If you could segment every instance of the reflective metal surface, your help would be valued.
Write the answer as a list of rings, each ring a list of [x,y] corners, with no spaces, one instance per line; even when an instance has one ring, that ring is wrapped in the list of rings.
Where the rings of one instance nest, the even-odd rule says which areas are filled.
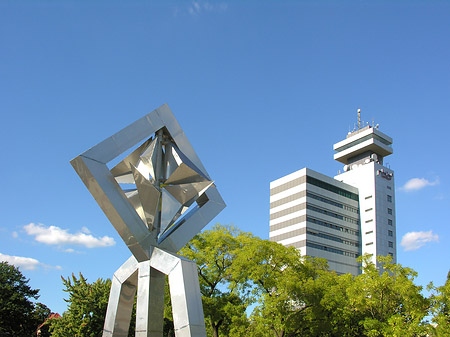
[[[103,336],[127,336],[134,295],[137,288],[136,336],[162,336],[164,296],[164,275],[168,274],[176,336],[206,336],[196,265],[175,254],[226,206],[203,165],[167,105],[163,105],[137,121],[72,160],[71,164],[130,250],[133,255],[114,275],[105,323]],[[141,142],[140,145],[109,171],[107,164]]]
[[[138,264],[134,257],[130,257],[115,273],[112,279],[111,289],[108,304],[103,333],[103,337],[110,336],[128,336],[128,333],[137,284],[138,280],[138,272],[137,268]]]

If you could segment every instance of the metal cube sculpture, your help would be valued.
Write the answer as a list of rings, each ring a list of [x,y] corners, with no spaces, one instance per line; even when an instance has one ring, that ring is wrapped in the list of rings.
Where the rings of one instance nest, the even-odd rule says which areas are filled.
[[[136,329],[135,336],[162,336],[163,330],[164,293],[165,275],[168,275],[175,331],[177,337],[206,335],[196,264],[176,254],[189,241],[224,208],[225,204],[217,189],[169,108],[165,104],[72,160],[71,164],[130,250],[133,255],[114,273],[103,332],[103,336],[127,336],[129,328],[133,304],[137,288]],[[111,169],[106,165],[140,143],[138,147]]]

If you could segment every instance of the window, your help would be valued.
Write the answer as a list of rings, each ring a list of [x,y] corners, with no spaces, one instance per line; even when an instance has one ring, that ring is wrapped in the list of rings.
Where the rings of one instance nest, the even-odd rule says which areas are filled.
[[[393,231],[389,230],[388,231],[388,236],[392,236],[391,237],[393,236]]]
[[[305,208],[319,213],[321,213],[335,218],[346,221],[353,224],[359,224],[359,220],[345,216],[323,209],[317,207],[309,204],[307,204]],[[271,214],[270,216],[270,220],[272,220],[272,217],[277,214],[282,212],[284,211],[279,211],[281,212]],[[298,206],[293,206],[296,207]]]
[[[391,190],[392,189],[391,186],[387,186],[387,189]]]
[[[365,210],[365,212],[369,212],[369,211],[373,210],[373,208],[369,208]]]
[[[317,244],[309,241],[307,239],[306,244],[306,246],[309,247],[326,251],[346,256],[354,257],[354,258],[358,257],[358,254],[351,252],[345,251],[331,247],[326,246]]]
[[[389,241],[388,244],[389,248],[393,248],[393,242]]]
[[[369,199],[372,198],[372,195],[368,195],[370,196],[365,197],[365,199]]]
[[[370,242],[366,244],[366,246],[373,245],[373,242]]]
[[[335,193],[353,200],[358,201],[359,201],[359,199],[358,194],[353,193],[342,189],[337,187],[337,186],[332,185],[325,182],[309,176],[306,177],[306,182],[308,183],[327,190]]]
[[[364,234],[369,234],[373,233],[373,231],[369,231]]]
[[[393,224],[393,223],[392,219],[388,219],[388,225],[392,226]]]
[[[389,254],[392,258],[393,257],[393,253],[391,252],[389,252]]]
[[[340,238],[326,234],[317,232],[309,231],[307,231],[307,235],[308,234],[330,240],[345,244],[350,245],[356,247],[358,247],[358,243],[355,241],[344,240]]]
[[[351,229],[350,229],[327,222],[317,219],[307,216],[307,221],[310,222],[326,227],[343,232],[349,233],[353,235],[359,236],[359,231]],[[286,226],[288,225],[295,224],[299,222],[301,222],[301,220],[292,219],[297,221],[290,223],[286,224]],[[287,223],[288,221],[292,221],[290,220],[289,220],[285,222]],[[281,227],[279,228],[283,228],[285,227]]]
[[[374,221],[373,220],[373,219],[369,219],[369,220],[364,221],[367,223]]]
[[[390,208],[387,209],[388,214],[392,215],[392,209]]]
[[[332,200],[316,195],[308,191],[306,192],[306,196],[312,198],[329,204],[343,209],[354,213],[358,213],[358,209],[357,208],[342,204]]]
[[[391,195],[387,195],[387,200],[388,202],[392,202],[392,196]]]

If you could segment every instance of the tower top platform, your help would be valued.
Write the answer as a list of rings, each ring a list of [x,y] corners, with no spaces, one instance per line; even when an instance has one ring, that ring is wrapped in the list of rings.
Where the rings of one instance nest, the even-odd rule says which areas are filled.
[[[378,130],[378,128],[368,125],[365,127],[349,133],[346,138],[346,139],[334,144],[333,148],[336,152],[334,155],[334,159],[346,165],[353,159],[367,154],[368,156],[375,154],[380,157],[380,159],[393,153],[392,144],[392,138]]]

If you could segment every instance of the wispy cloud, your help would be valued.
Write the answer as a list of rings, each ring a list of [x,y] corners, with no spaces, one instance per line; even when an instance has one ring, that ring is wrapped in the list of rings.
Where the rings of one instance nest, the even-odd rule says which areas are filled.
[[[115,240],[111,237],[108,236],[98,237],[93,236],[85,226],[78,232],[74,234],[69,233],[69,229],[63,229],[56,226],[47,226],[40,224],[31,223],[23,227],[28,235],[34,236],[34,239],[39,242],[50,245],[56,245],[60,246],[69,245],[79,245],[88,248],[106,247],[115,245]]]
[[[197,16],[209,12],[222,12],[228,10],[228,4],[223,2],[222,3],[205,1],[199,0],[194,0],[186,7],[182,7],[178,6],[174,8],[174,14],[175,16],[179,15],[188,14],[193,16]]]
[[[59,266],[51,266],[40,262],[36,259],[27,257],[13,256],[7,255],[0,253],[0,261],[5,261],[17,267],[21,268],[25,270],[35,270],[40,267],[48,268],[63,269]]]
[[[439,178],[437,178],[433,181],[430,181],[424,178],[412,178],[406,182],[404,186],[400,187],[400,191],[401,190],[408,192],[412,191],[416,191],[428,186],[434,186],[439,184]]]
[[[429,231],[409,232],[405,234],[402,238],[400,245],[404,248],[405,251],[409,251],[416,250],[422,247],[429,242],[439,242],[439,235],[435,234],[431,230]]]

